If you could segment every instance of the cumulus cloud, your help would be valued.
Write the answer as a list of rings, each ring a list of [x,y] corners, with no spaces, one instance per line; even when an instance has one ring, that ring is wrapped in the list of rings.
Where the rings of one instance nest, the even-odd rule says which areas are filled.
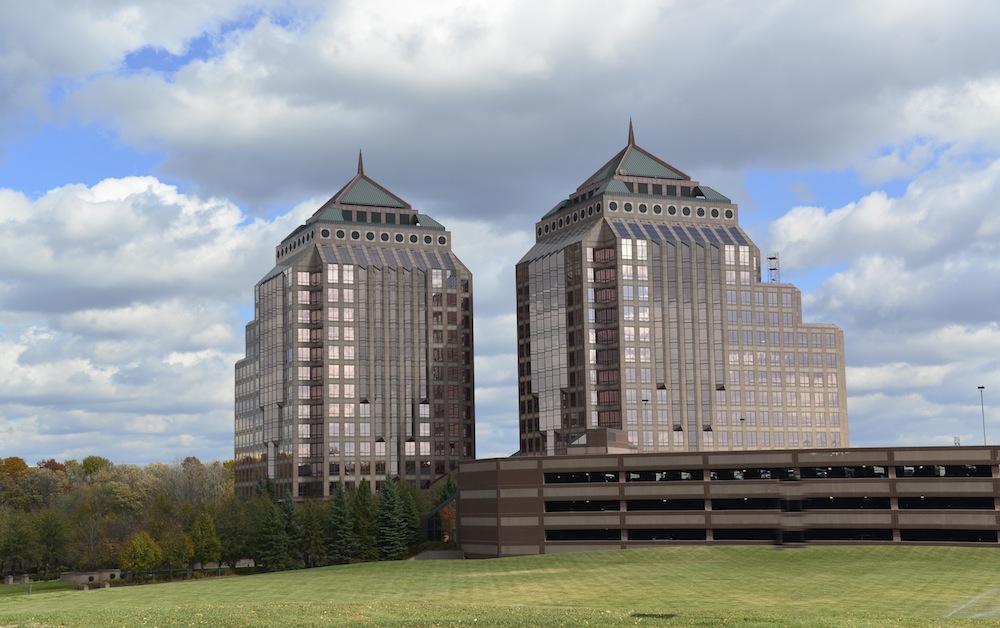
[[[190,435],[195,443],[193,454],[208,458],[224,458],[231,448],[233,364],[242,353],[241,307],[252,303],[252,286],[271,265],[274,245],[315,208],[305,204],[273,220],[249,219],[231,202],[186,195],[152,177],[106,180],[92,187],[66,185],[32,201],[8,189],[0,193],[5,210],[0,225],[0,268],[0,407],[1,455],[23,455],[32,450],[39,458],[76,456],[73,441],[82,433],[104,442],[100,454],[122,461],[163,459],[153,452],[183,451],[151,438],[151,434]],[[123,448],[123,437],[146,443],[146,449]]]
[[[893,198],[880,191],[840,208],[799,207],[774,222],[770,235],[771,243],[793,267],[802,269],[830,265],[842,267],[804,297],[804,307],[813,319],[836,322],[844,327],[847,341],[849,403],[853,438],[874,445],[889,439],[899,444],[942,444],[951,438],[945,428],[970,443],[978,415],[969,403],[978,400],[978,385],[991,390],[1000,383],[1000,330],[996,321],[996,303],[1000,301],[1000,264],[995,260],[1000,241],[991,209],[1000,190],[1000,160],[980,164],[951,164],[915,177],[901,196]]]
[[[165,150],[164,173],[202,185],[209,195],[223,193],[253,207],[326,189],[332,164],[346,165],[358,146],[387,156],[390,178],[459,193],[437,195],[455,212],[475,194],[480,218],[499,223],[500,216],[537,217],[540,201],[550,205],[573,189],[602,159],[582,158],[603,145],[609,155],[623,144],[626,118],[637,118],[640,143],[670,146],[669,159],[686,169],[794,166],[806,159],[818,167],[862,167],[873,182],[912,173],[927,161],[922,146],[979,142],[997,148],[997,77],[988,46],[1000,8],[982,4],[886,8],[856,2],[833,7],[784,2],[767,8],[728,3],[681,4],[649,1],[620,4],[594,32],[594,13],[573,2],[446,2],[427,4],[388,1],[335,3],[310,12],[310,20],[273,20],[264,14],[249,27],[227,33],[213,58],[195,60],[173,73],[107,73],[71,92],[66,110],[87,120],[102,120],[131,144]],[[669,59],[697,50],[697,63],[674,64]],[[471,167],[488,177],[455,176]],[[704,24],[712,24],[712,45],[704,41]]]

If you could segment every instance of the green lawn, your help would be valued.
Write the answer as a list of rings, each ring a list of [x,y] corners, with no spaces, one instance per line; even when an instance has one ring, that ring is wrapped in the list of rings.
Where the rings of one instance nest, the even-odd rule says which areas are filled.
[[[365,564],[259,575],[90,591],[48,590],[40,584],[27,596],[27,585],[0,587],[0,625],[125,626],[210,625],[214,626],[313,625],[559,625],[736,626],[985,626],[1000,623],[1000,553],[993,549],[901,547],[808,547],[789,549],[766,547],[689,547],[598,552],[473,561],[413,561]]]

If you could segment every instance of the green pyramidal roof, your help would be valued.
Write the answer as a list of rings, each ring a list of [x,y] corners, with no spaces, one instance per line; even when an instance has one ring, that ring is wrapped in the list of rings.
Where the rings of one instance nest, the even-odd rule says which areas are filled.
[[[584,183],[580,188],[581,189],[617,176],[632,176],[676,180],[690,180],[688,176],[635,144],[633,128],[630,121],[628,144]]]
[[[410,206],[363,174],[354,179],[337,197],[338,202],[343,204],[373,206],[378,207],[405,208]]]
[[[403,209],[411,210],[412,206],[376,182],[365,175],[362,155],[359,151],[358,166],[358,171],[355,177],[344,186],[318,209],[313,216],[323,220],[341,221],[341,210],[337,209],[336,205],[349,205]]]

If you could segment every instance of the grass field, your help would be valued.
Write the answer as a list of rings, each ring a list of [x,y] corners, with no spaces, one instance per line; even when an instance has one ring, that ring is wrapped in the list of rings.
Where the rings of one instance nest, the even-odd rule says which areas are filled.
[[[59,583],[34,585],[30,596],[26,585],[0,586],[0,626],[161,626],[184,625],[241,626],[376,625],[384,626],[449,625],[501,626],[592,625],[699,626],[983,626],[1000,624],[1000,553],[993,549],[901,547],[812,547],[777,549],[770,547],[689,547],[567,554],[474,561],[414,561],[362,564],[269,574],[87,591],[69,590]]]

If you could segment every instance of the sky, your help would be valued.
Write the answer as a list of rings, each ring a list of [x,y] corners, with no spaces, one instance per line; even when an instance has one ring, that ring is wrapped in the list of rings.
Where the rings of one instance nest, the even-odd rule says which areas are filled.
[[[764,253],[779,253],[782,280],[802,288],[805,320],[837,324],[845,330],[850,437],[853,446],[975,445],[987,441],[1000,444],[1000,211],[1000,2],[898,0],[841,2],[446,0],[420,4],[406,0],[91,0],[0,3],[0,457],[20,456],[30,463],[102,455],[119,464],[228,459],[233,455],[233,365],[243,354],[243,327],[252,314],[252,287],[272,266],[275,245],[356,174],[358,150],[364,150],[365,173],[453,232],[453,248],[474,274],[477,456],[506,456],[517,450],[514,265],[532,244],[534,223],[625,146],[631,119],[637,144],[740,204],[741,224]]]

